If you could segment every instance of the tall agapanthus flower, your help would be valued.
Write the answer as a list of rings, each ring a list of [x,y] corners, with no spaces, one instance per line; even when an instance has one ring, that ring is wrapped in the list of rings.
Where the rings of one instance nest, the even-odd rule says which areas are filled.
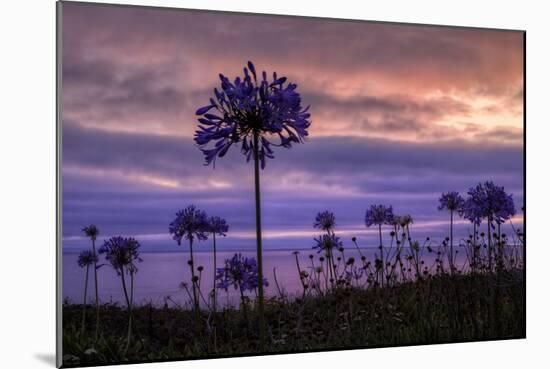
[[[216,284],[217,288],[227,291],[231,285],[240,292],[242,302],[245,303],[245,292],[256,290],[260,284],[260,279],[257,277],[259,272],[257,263],[254,258],[243,257],[240,253],[236,253],[231,259],[226,259],[223,267],[217,269],[216,279]],[[261,280],[261,285],[267,287],[268,283],[267,279],[263,278]]]
[[[454,264],[453,231],[453,221],[454,213],[460,211],[463,207],[465,202],[462,196],[458,192],[454,191],[450,191],[446,193],[443,193],[439,199],[439,203],[438,210],[446,210],[450,212],[450,243],[449,266],[452,272],[454,272]]]
[[[335,217],[334,213],[327,211],[323,211],[325,212],[319,212],[315,218],[314,227],[322,230],[327,232],[331,232],[334,228],[336,226]]]
[[[139,249],[141,245],[137,240],[131,237],[126,238],[120,236],[116,236],[106,240],[102,246],[98,250],[99,254],[105,254],[106,259],[121,278],[124,294],[127,304],[128,314],[129,318],[126,350],[128,349],[130,342],[132,329],[133,307],[134,277],[138,270],[135,263],[142,262]],[[129,274],[130,278],[130,292],[128,295],[128,290],[125,279],[125,274]]]
[[[493,222],[497,223],[498,234],[499,258],[502,262],[502,249],[500,229],[501,224],[513,217],[516,211],[512,195],[505,192],[504,187],[496,185],[491,181],[487,181],[469,189],[468,193],[472,200],[472,203],[476,206],[476,211],[479,215],[487,220],[487,232],[489,251],[489,268],[492,269],[492,260],[491,255],[493,246],[492,243],[492,232]]]
[[[483,217],[482,212],[480,208],[476,203],[470,194],[467,199],[463,201],[462,207],[458,209],[459,215],[465,219],[471,222],[473,226],[473,233],[471,236],[473,251],[472,269],[476,271],[479,265],[480,259],[480,255],[479,248],[477,244],[478,236],[478,227],[480,227]]]
[[[95,256],[94,260],[94,280],[95,294],[96,316],[96,326],[94,340],[97,341],[99,332],[99,301],[98,284],[97,269],[98,271],[97,263],[98,259],[96,249],[95,242],[99,233],[99,231],[95,224],[91,224],[82,228],[82,232],[84,233],[86,237],[90,238],[92,245],[92,252]]]
[[[477,211],[482,217],[495,222],[501,224],[511,218],[516,212],[512,195],[505,192],[504,187],[495,185],[491,180],[484,183],[480,183],[475,187],[471,188],[468,192]]]
[[[371,205],[369,209],[366,212],[365,219],[365,223],[367,227],[371,227],[373,225],[377,225],[379,230],[379,245],[381,265],[381,283],[384,284],[385,273],[384,254],[382,236],[382,225],[391,225],[394,219],[393,209],[392,206],[378,205]]]
[[[206,240],[210,231],[210,225],[207,216],[205,212],[196,208],[193,204],[186,208],[177,212],[176,217],[169,225],[169,233],[173,235],[173,239],[180,245],[183,238],[189,241],[190,259],[188,264],[191,270],[193,295],[193,302],[195,311],[198,317],[199,311],[199,302],[198,279],[195,273],[194,257],[193,250],[193,241],[196,239],[200,241]]]
[[[213,250],[214,258],[213,262],[214,268],[213,288],[212,293],[213,311],[216,312],[217,308],[217,298],[216,287],[217,265],[217,258],[216,235],[220,236],[225,237],[227,232],[229,228],[226,222],[226,220],[217,216],[213,216],[208,219],[208,231],[212,234],[213,240]]]
[[[85,274],[85,278],[84,295],[83,302],[82,323],[81,334],[83,334],[85,330],[86,311],[87,297],[89,270],[90,266],[97,263],[97,255],[93,251],[89,250],[84,250],[79,254],[77,262],[80,268],[86,268]]]
[[[388,225],[392,223],[394,215],[392,206],[378,205],[373,205],[366,211],[365,222],[366,226],[369,227],[373,225]]]
[[[343,246],[343,242],[341,241],[340,237],[338,237],[333,233],[327,233],[329,234],[324,234],[316,238],[314,238],[315,244],[312,249],[316,249],[318,253],[324,251],[329,258],[332,250],[337,249]]]
[[[243,77],[237,77],[232,81],[223,74],[219,74],[221,89],[214,88],[214,97],[210,99],[209,104],[197,110],[199,125],[194,138],[205,156],[205,165],[215,164],[216,158],[223,157],[234,144],[239,144],[241,151],[246,157],[247,161],[254,158],[256,218],[257,250],[259,297],[260,348],[264,349],[264,297],[262,280],[263,276],[260,195],[260,165],[263,170],[266,164],[266,158],[274,158],[273,147],[291,148],[293,143],[301,143],[308,134],[308,129],[311,123],[308,107],[303,108],[296,84],[288,82],[286,77],[279,77],[275,71],[269,81],[265,70],[259,78],[252,62],[248,62],[247,66],[243,70]]]

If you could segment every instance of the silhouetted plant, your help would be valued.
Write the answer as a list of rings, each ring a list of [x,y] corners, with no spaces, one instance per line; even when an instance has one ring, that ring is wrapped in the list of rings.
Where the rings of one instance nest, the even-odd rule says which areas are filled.
[[[501,224],[515,215],[516,211],[512,195],[505,192],[504,187],[498,186],[491,181],[487,181],[483,183],[479,183],[476,187],[471,188],[468,192],[476,209],[475,212],[487,220],[487,233],[489,252],[489,269],[492,270],[493,239],[492,234],[494,227],[493,221],[497,224],[498,250],[498,259],[500,264],[502,261],[502,247],[500,228]]]
[[[97,272],[98,268],[97,263],[98,259],[95,244],[96,239],[99,234],[98,228],[93,224],[85,227],[81,230],[92,242],[92,252],[94,256],[94,278],[95,296],[96,318],[96,327],[95,332],[94,339],[96,342],[98,338],[99,328],[99,310],[100,304],[99,304],[98,281]]]
[[[90,266],[96,264],[98,259],[96,254],[92,251],[86,250],[80,253],[77,260],[78,264],[81,268],[86,268],[85,274],[84,295],[83,301],[82,322],[82,327],[81,331],[83,336],[85,329],[86,312],[87,298],[88,284],[89,270]]]
[[[135,264],[137,262],[142,262],[139,251],[140,245],[138,241],[131,237],[125,238],[120,236],[116,236],[106,240],[102,246],[98,250],[99,254],[105,254],[106,259],[121,278],[123,290],[127,305],[128,315],[128,329],[126,351],[130,344],[132,328],[133,310],[134,277],[138,270]],[[128,290],[125,278],[125,274],[130,275],[130,292],[128,295]]]
[[[180,245],[183,238],[189,240],[190,258],[188,264],[191,270],[192,280],[193,302],[195,311],[198,318],[199,310],[199,302],[198,279],[195,273],[195,267],[193,249],[193,241],[196,239],[200,241],[205,241],[208,237],[209,229],[209,225],[206,213],[198,209],[193,205],[191,205],[186,208],[177,212],[176,217],[169,225],[169,233],[173,235],[173,239]]]
[[[287,83],[287,77],[278,77],[274,71],[272,81],[268,81],[266,71],[259,79],[254,66],[250,60],[243,70],[244,78],[236,77],[233,83],[220,73],[221,91],[214,88],[214,98],[210,98],[210,104],[197,110],[196,115],[200,116],[198,129],[195,134],[195,141],[205,155],[206,165],[215,164],[216,157],[223,157],[233,144],[240,144],[242,153],[246,156],[248,162],[252,156],[254,163],[257,253],[259,294],[259,319],[260,345],[263,350],[265,338],[264,328],[264,294],[262,281],[263,275],[260,194],[260,168],[265,169],[266,158],[274,158],[272,146],[290,148],[293,143],[301,143],[308,134],[307,130],[310,125],[308,108],[302,109],[300,94],[296,91],[297,85],[293,83]],[[209,113],[214,109],[218,114]],[[214,143],[213,147],[209,148],[210,143]]]
[[[243,308],[246,309],[246,298],[245,293],[248,291],[256,291],[259,287],[259,285],[267,287],[269,282],[264,277],[261,284],[259,284],[257,261],[253,258],[243,257],[240,253],[236,253],[231,259],[226,259],[223,267],[217,269],[216,282],[217,288],[227,291],[232,286],[239,291]]]
[[[225,237],[227,232],[229,228],[226,222],[226,220],[217,216],[213,216],[208,219],[208,231],[212,234],[213,240],[213,253],[214,257],[213,264],[214,268],[212,297],[213,299],[213,310],[215,314],[217,307],[216,294],[217,296],[216,289],[217,260],[216,235],[220,236]]]
[[[382,233],[382,225],[391,225],[393,221],[393,210],[392,206],[378,205],[372,205],[366,212],[365,219],[365,223],[368,228],[373,225],[377,225],[379,230],[379,243],[380,257],[379,268],[381,275],[381,284],[384,285],[385,273],[384,252],[383,248]]]
[[[455,257],[453,248],[454,244],[453,235],[453,219],[454,213],[459,211],[463,208],[464,204],[464,200],[457,191],[451,191],[446,193],[443,193],[439,200],[440,204],[438,207],[439,210],[448,210],[450,213],[450,243],[449,264],[449,268],[453,274],[455,270],[454,263],[454,257]]]

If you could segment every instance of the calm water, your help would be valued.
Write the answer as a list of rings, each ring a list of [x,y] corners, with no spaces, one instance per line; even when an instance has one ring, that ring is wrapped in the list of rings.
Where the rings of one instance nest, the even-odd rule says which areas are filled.
[[[187,293],[178,287],[181,281],[185,281],[190,285],[191,274],[186,261],[190,258],[187,252],[143,252],[142,257],[144,261],[138,265],[139,270],[135,278],[135,302],[139,304],[152,303],[158,305],[164,304],[167,295],[178,304],[188,306],[189,301]],[[269,282],[266,292],[267,297],[278,294],[274,281],[274,268],[280,287],[291,296],[300,293],[302,289],[298,275],[295,258],[291,250],[279,250],[275,251],[264,251],[264,273]],[[73,302],[80,303],[83,299],[83,288],[85,276],[85,270],[80,268],[77,263],[78,254],[65,252],[63,256],[63,296]],[[98,281],[101,302],[117,301],[124,304],[124,298],[121,281],[109,264],[105,265],[98,270]],[[213,272],[213,260],[212,253],[208,251],[197,251],[195,255],[195,263],[204,267],[201,280],[201,288],[205,297],[212,290]],[[220,304],[238,304],[238,292],[232,289],[227,292],[220,290],[218,299]],[[319,254],[311,250],[302,250],[299,255],[299,260],[302,268],[308,268],[311,264],[308,254],[314,254],[317,262]],[[232,257],[235,251],[220,251],[218,255],[218,267],[222,267],[224,259]],[[94,293],[92,271],[90,270],[89,290],[88,301],[93,300]],[[372,261],[376,249],[371,248],[361,250],[368,259]],[[359,260],[359,256],[356,250],[345,249],[345,258],[352,256]],[[428,267],[433,263],[434,255],[425,252],[424,259]],[[464,251],[460,250],[457,259],[457,265],[461,265],[465,260]],[[240,252],[245,256],[255,256],[255,252],[251,251]],[[168,305],[175,304],[169,300]]]

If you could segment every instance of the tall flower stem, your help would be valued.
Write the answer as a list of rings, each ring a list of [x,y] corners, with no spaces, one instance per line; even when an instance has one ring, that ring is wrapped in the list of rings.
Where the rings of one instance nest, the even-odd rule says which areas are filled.
[[[260,351],[263,351],[265,346],[264,323],[264,300],[263,277],[262,246],[261,221],[260,190],[260,167],[258,147],[259,147],[259,134],[257,130],[254,130],[254,166],[255,188],[255,199],[256,221],[257,254],[258,278],[259,322]]]
[[[450,213],[450,248],[449,265],[451,272],[451,274],[454,274],[454,258],[453,239],[453,210],[451,210]]]
[[[124,267],[121,267],[121,271],[120,269],[122,284],[124,293],[127,304],[128,318],[129,319],[128,326],[127,341],[126,345],[125,352],[128,350],[130,342],[131,337],[132,325],[132,303],[130,298],[129,297],[126,285],[126,283],[124,275]]]
[[[217,309],[216,302],[217,304],[216,297],[216,274],[217,260],[216,239],[216,235],[214,231],[213,236],[213,261],[214,265],[213,270],[213,299],[213,311],[215,315]]]
[[[199,298],[198,298],[196,282],[197,279],[195,275],[195,267],[193,253],[193,237],[189,238],[190,254],[191,266],[190,264],[192,279],[193,300],[195,312],[198,318],[199,312]]]
[[[491,225],[492,221],[491,221],[490,217],[488,217],[487,222],[487,229],[488,245],[488,249],[489,261],[488,259],[489,265],[489,272],[492,272],[493,266],[493,255],[492,244],[491,229]]]
[[[379,224],[379,245],[381,261],[381,286],[385,285],[384,284],[384,271],[385,267],[384,260],[384,254],[382,242],[382,233],[381,224]]]
[[[85,281],[84,296],[83,303],[82,322],[82,331],[81,336],[83,336],[85,329],[86,309],[87,292],[88,286],[89,269],[89,265],[86,266]]]
[[[95,239],[92,239],[92,245],[94,260],[94,276],[95,294],[96,316],[96,327],[95,332],[94,341],[98,341],[99,327],[99,300],[98,287],[97,266],[97,257],[95,243]]]

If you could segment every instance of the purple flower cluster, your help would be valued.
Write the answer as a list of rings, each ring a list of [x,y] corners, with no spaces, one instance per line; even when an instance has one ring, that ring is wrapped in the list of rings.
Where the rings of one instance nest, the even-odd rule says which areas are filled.
[[[315,220],[314,227],[326,231],[330,231],[334,228],[336,224],[335,221],[335,217],[334,213],[327,211],[323,211],[325,212],[319,212],[316,217]]]
[[[198,120],[200,124],[194,138],[205,156],[205,165],[214,164],[217,157],[223,157],[233,144],[241,143],[241,151],[249,161],[254,150],[254,134],[259,135],[258,148],[258,154],[262,169],[265,167],[265,157],[273,158],[273,151],[271,146],[281,146],[289,149],[293,143],[300,143],[308,134],[307,130],[310,125],[308,108],[302,109],[300,95],[296,90],[298,85],[291,83],[286,83],[287,77],[279,77],[274,72],[272,81],[268,81],[266,71],[262,72],[262,78],[258,79],[254,65],[248,61],[248,68],[244,67],[244,78],[236,77],[232,83],[225,75],[219,74],[222,90],[214,89],[214,98],[210,98],[210,104],[197,110],[196,115],[201,116]],[[208,145],[213,141],[215,145],[209,149]],[[213,108],[217,114],[210,113]]]
[[[461,208],[458,210],[460,215],[465,219],[469,220],[472,223],[478,226],[480,225],[483,218],[484,217],[480,207],[476,203],[470,195],[464,202]]]
[[[95,241],[99,233],[99,231],[97,227],[95,225],[91,224],[92,225],[87,226],[82,229],[82,232],[88,237]]]
[[[329,234],[324,234],[318,237],[319,238],[314,238],[316,245],[312,248],[318,250],[317,252],[325,251],[329,251],[335,248],[343,247],[343,243],[340,238],[333,233],[327,233]]]
[[[450,191],[442,194],[439,200],[440,205],[438,207],[439,211],[440,210],[459,211],[464,205],[464,200],[458,192],[454,191]]]
[[[181,245],[182,238],[189,240],[196,238],[200,240],[207,240],[210,226],[205,212],[198,209],[193,205],[191,205],[186,208],[177,212],[175,220],[170,223],[169,228],[169,233],[173,235],[173,239],[180,245]]]
[[[469,189],[468,194],[470,196],[469,203],[472,210],[469,210],[469,214],[473,213],[479,218],[483,217],[491,221],[495,221],[500,224],[511,218],[516,212],[514,202],[511,194],[507,194],[503,187],[495,185],[492,181],[487,181],[483,183],[480,183],[475,187]]]
[[[93,264],[94,262],[97,263],[98,259],[97,255],[96,255],[90,250],[84,250],[79,254],[78,259],[78,265],[81,267],[85,267]]]
[[[119,236],[115,236],[105,241],[98,251],[99,254],[105,254],[106,259],[119,274],[121,273],[124,267],[130,267],[133,272],[137,271],[133,262],[141,262],[140,254],[139,250],[140,246],[139,242],[135,239],[131,237],[126,238]]]
[[[226,232],[228,232],[228,226],[225,219],[221,218],[217,216],[213,216],[208,219],[208,229],[209,233],[211,233],[222,236],[226,236]]]
[[[392,206],[378,205],[373,205],[366,211],[365,222],[366,226],[369,227],[375,225],[392,224],[394,216]]]
[[[239,253],[234,255],[231,259],[226,259],[224,267],[220,268],[217,268],[216,281],[216,288],[226,290],[231,286],[243,292],[246,291],[254,291],[258,286],[258,269],[256,259],[244,257]],[[263,278],[263,285],[267,287],[268,285],[267,279]]]

